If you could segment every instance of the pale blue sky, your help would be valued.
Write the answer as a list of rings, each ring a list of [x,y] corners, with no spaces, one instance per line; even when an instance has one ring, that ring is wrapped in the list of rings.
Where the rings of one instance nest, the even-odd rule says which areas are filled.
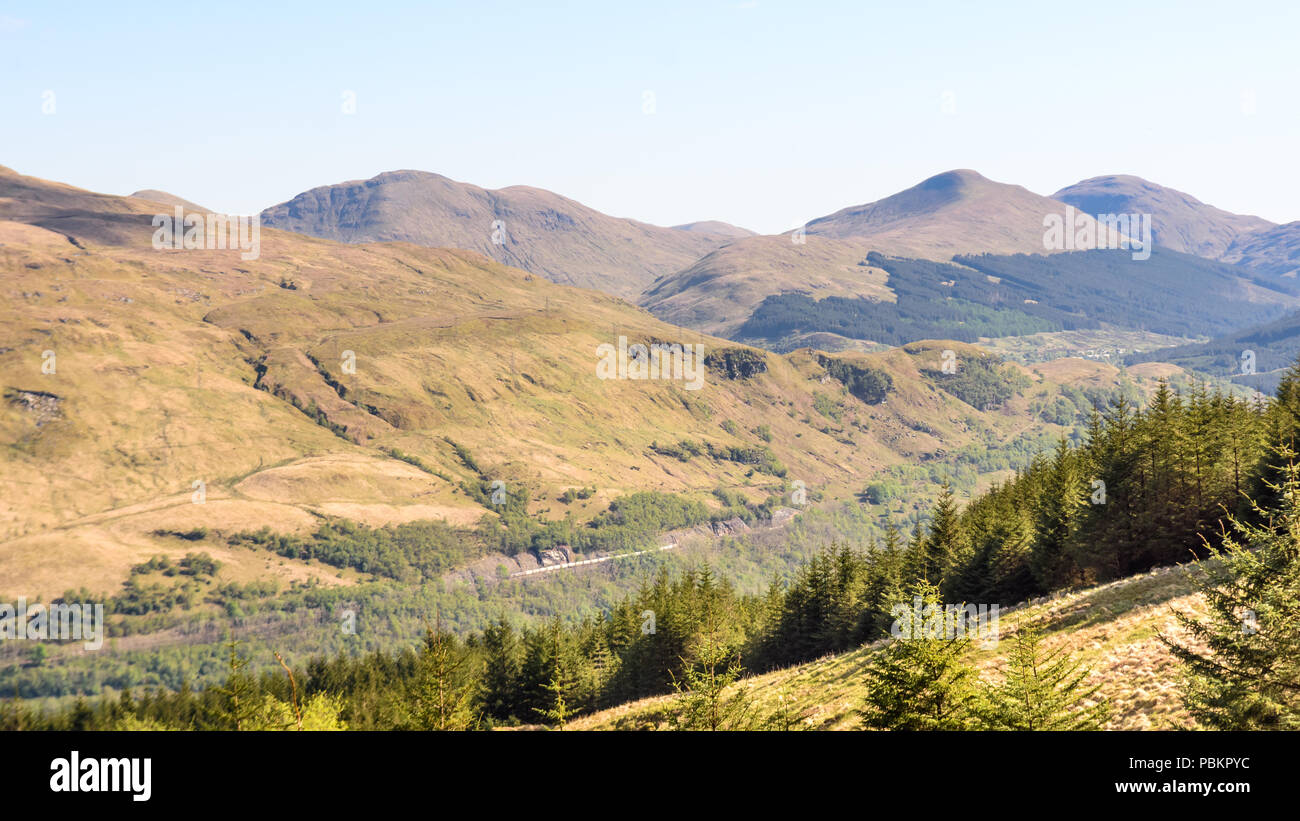
[[[839,2],[525,3],[479,2],[217,2],[0,2],[0,163],[25,173],[116,194],[157,187],[223,211],[250,214],[313,187],[401,168],[424,169],[491,188],[521,183],[550,189],[608,213],[663,224],[718,218],[764,232],[780,231],[842,207],[878,199],[941,171],[964,166],[1046,195],[1083,177],[1129,172],[1191,193],[1218,207],[1286,222],[1300,219],[1300,73],[1296,50],[1300,5],[1292,1],[1220,3],[1054,2]],[[356,114],[341,113],[343,91],[356,92]],[[41,111],[47,90],[53,92],[54,113]],[[653,113],[645,113],[646,91],[654,93]],[[945,91],[956,111],[944,112]]]

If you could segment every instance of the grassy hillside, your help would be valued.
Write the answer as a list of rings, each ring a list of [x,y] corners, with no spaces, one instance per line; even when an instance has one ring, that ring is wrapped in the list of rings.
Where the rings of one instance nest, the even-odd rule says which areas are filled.
[[[1089,682],[1101,685],[1097,695],[1110,701],[1113,711],[1108,729],[1187,729],[1196,726],[1181,704],[1177,663],[1158,638],[1162,634],[1185,642],[1187,637],[1173,615],[1175,611],[1204,616],[1204,601],[1187,577],[1187,567],[1170,567],[1089,589],[1068,592],[1030,602],[1000,615],[998,644],[991,649],[974,645],[974,659],[983,679],[997,682],[1013,643],[1009,640],[1022,625],[1033,623],[1045,631],[1045,648],[1066,648],[1093,670]],[[804,716],[799,726],[806,729],[837,730],[859,729],[858,713],[864,696],[862,670],[868,656],[883,645],[878,643],[843,654],[740,680],[733,688],[743,690],[755,703],[760,714],[771,715],[780,710]],[[674,706],[674,696],[664,696],[622,705],[576,720],[570,727],[585,730],[649,730],[666,728]]]
[[[887,271],[859,265],[868,252],[864,243],[809,235],[804,243],[794,243],[789,236],[763,236],[737,240],[705,256],[679,272],[658,279],[642,296],[639,303],[666,321],[729,338],[747,320],[768,294],[793,293],[817,299],[827,296],[864,297],[892,303],[895,293],[886,286]]]
[[[586,522],[629,491],[685,492],[716,509],[715,488],[731,488],[753,503],[788,497],[794,479],[827,500],[851,498],[878,473],[972,445],[989,446],[1062,426],[1045,423],[1030,407],[1061,389],[1039,380],[1001,407],[980,412],[939,388],[929,374],[944,349],[977,356],[975,349],[949,342],[850,357],[890,375],[892,390],[879,405],[859,400],[812,354],[749,353],[760,366],[742,373],[725,365],[742,347],[670,326],[614,297],[557,285],[469,252],[418,248],[407,244],[348,245],[271,230],[262,232],[260,259],[244,261],[238,251],[153,251],[149,205],[6,173],[0,177],[0,266],[10,297],[0,309],[6,339],[0,430],[4,431],[0,591],[51,596],[73,587],[115,591],[133,566],[159,553],[182,557],[185,546],[155,533],[192,530],[311,532],[328,516],[375,526],[430,519],[471,526],[490,509],[461,486],[486,479],[528,491],[530,516]],[[619,338],[702,343],[718,357],[698,392],[671,381],[597,380],[595,350]],[[215,545],[210,549],[238,579],[261,575],[347,585],[334,569],[297,561],[277,563]],[[568,489],[595,488],[589,498],[560,501]],[[694,442],[701,454],[680,458],[682,441]],[[54,373],[43,373],[44,351],[54,351]],[[749,455],[782,467],[764,471]]]
[[[738,239],[744,237],[755,236],[756,232],[724,222],[715,220],[707,220],[671,226],[676,230],[710,234]]]
[[[1171,336],[1145,331],[1128,331],[1116,329],[1084,329],[1072,331],[1048,332],[1017,337],[984,338],[979,341],[981,346],[1022,363],[1033,363],[1071,357],[1085,358],[1114,364],[1124,362],[1127,356],[1195,342],[1194,338]]]
[[[1238,237],[1224,255],[1224,260],[1269,274],[1294,279],[1300,271],[1300,222],[1292,222]]]

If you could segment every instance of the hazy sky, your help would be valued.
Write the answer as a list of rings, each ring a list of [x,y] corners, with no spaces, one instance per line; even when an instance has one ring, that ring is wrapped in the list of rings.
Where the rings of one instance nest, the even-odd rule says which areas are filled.
[[[522,184],[547,188],[611,214],[664,224],[716,218],[764,232],[780,231],[845,206],[876,200],[944,170],[967,167],[1045,195],[1088,176],[1128,172],[1187,192],[1216,206],[1281,222],[1300,220],[1300,5],[1295,2],[1171,3],[917,2],[602,2],[554,4],[486,2],[0,3],[0,163],[23,173],[116,194],[157,187],[228,213],[253,213],[309,188],[403,168],[423,169],[491,188]],[[345,92],[355,93],[355,114],[344,114]]]

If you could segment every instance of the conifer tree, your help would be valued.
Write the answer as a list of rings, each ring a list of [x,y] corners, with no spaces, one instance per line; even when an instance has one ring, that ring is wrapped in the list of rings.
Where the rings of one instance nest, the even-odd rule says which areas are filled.
[[[1250,484],[1250,497],[1263,509],[1277,509],[1281,502],[1280,490],[1286,482],[1287,463],[1283,454],[1300,452],[1300,360],[1296,360],[1282,376],[1273,401],[1267,408],[1264,424],[1267,434],[1267,440],[1272,446],[1258,456],[1253,480]]]
[[[218,722],[221,729],[244,730],[257,723],[260,706],[260,701],[256,681],[246,671],[248,659],[239,653],[239,642],[232,639],[227,643],[228,657],[228,676],[223,686],[215,688],[219,697]]]
[[[996,564],[1000,553],[1014,551],[1013,535],[1008,529],[1017,519],[1004,502],[1006,495],[999,486],[994,486],[987,495],[972,502],[963,513],[963,524],[967,534],[968,547],[946,574],[941,592],[945,601],[987,601],[987,593],[998,585]]]
[[[929,557],[929,548],[925,534],[920,522],[914,523],[910,539],[904,553],[902,572],[902,578],[904,585],[909,586],[917,582],[926,582],[937,585],[940,580],[929,577],[932,564]]]
[[[977,710],[982,728],[997,730],[1097,730],[1103,727],[1109,716],[1109,704],[1103,700],[1085,703],[1096,695],[1099,685],[1087,685],[1090,670],[1072,658],[1063,647],[1049,652],[1043,647],[1041,632],[1027,624],[1016,631],[1008,662],[1003,671],[1005,677],[1002,684],[986,688],[982,702]]]
[[[785,732],[808,729],[808,721],[813,713],[812,707],[801,703],[792,695],[788,688],[783,688],[777,695],[777,707],[763,722],[764,727],[771,730]]]
[[[1206,622],[1180,612],[1178,618],[1194,640],[1185,644],[1161,637],[1185,666],[1187,678],[1185,704],[1200,723],[1216,729],[1300,729],[1300,469],[1289,446],[1281,446],[1279,463],[1284,464],[1281,483],[1275,488],[1280,507],[1274,511],[1254,510],[1263,523],[1258,525],[1230,518],[1231,534],[1212,553],[1212,561],[1202,566],[1203,574],[1196,579],[1211,609]]]
[[[503,720],[519,714],[521,705],[520,682],[522,652],[518,636],[512,625],[500,618],[496,623],[485,628],[482,637],[484,664],[481,684],[480,699],[486,714],[495,719]]]
[[[873,642],[886,636],[893,618],[889,613],[891,606],[901,599],[904,552],[900,533],[891,521],[887,526],[883,542],[868,552],[867,580],[862,595],[862,605],[855,637],[858,643]]]
[[[912,588],[913,597],[920,597],[923,608],[922,624],[912,617],[914,604],[909,601],[898,606],[900,635],[872,655],[866,667],[866,699],[860,714],[864,726],[869,729],[902,730],[960,730],[970,726],[974,713],[977,675],[966,657],[970,642],[966,636],[948,637],[944,632],[945,617],[936,587],[922,582]]]
[[[726,691],[739,681],[742,671],[737,652],[725,641],[717,604],[710,601],[706,606],[701,632],[693,643],[689,657],[683,659],[683,676],[673,682],[678,694],[676,711],[670,718],[671,727],[680,730],[743,730],[755,728],[756,720],[752,701],[743,689],[738,687],[729,696]]]
[[[967,550],[967,545],[954,492],[948,483],[944,482],[934,507],[927,537],[923,578],[936,585],[940,585],[953,563],[965,557]]]
[[[772,665],[776,663],[775,655],[780,645],[782,633],[782,619],[785,609],[786,589],[778,578],[773,577],[759,606],[758,629],[753,638],[755,653],[763,665]]]
[[[862,606],[863,586],[867,570],[866,562],[845,544],[833,548],[833,563],[824,629],[821,633],[822,641],[821,652],[840,652],[852,646],[854,633]]]
[[[1079,474],[1076,456],[1063,437],[1043,474],[1043,484],[1034,508],[1036,536],[1030,557],[1030,566],[1041,590],[1048,591],[1063,586],[1070,581],[1076,567],[1071,551],[1085,498],[1083,479]]]
[[[418,671],[413,687],[412,717],[416,727],[423,730],[450,731],[471,729],[477,721],[473,704],[476,687],[476,681],[469,666],[469,657],[458,644],[455,636],[443,630],[439,619],[433,628],[426,627],[426,639],[420,655]]]
[[[553,647],[552,645],[550,677],[543,686],[547,694],[547,706],[537,710],[538,714],[552,724],[562,730],[576,711],[572,707],[567,695],[573,688],[572,675],[566,668],[560,645],[560,633],[557,629],[552,632]]]
[[[597,709],[606,703],[606,687],[619,669],[619,659],[609,646],[609,624],[603,611],[594,619],[585,618],[579,628],[578,647],[579,667],[576,691],[578,709],[583,711]]]

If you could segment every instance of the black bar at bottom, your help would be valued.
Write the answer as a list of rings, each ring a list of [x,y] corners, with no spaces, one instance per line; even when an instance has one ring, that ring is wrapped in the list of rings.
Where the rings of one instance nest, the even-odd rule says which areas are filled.
[[[105,807],[130,814],[160,810],[281,809],[396,809],[403,796],[430,795],[444,811],[469,803],[496,812],[506,806],[569,808],[577,816],[662,810],[677,815],[682,807],[772,810],[777,803],[851,799],[862,803],[864,813],[895,799],[913,803],[917,809],[1026,806],[1122,807],[1192,799],[1216,806],[1235,806],[1261,798],[1277,802],[1292,794],[1285,777],[1297,737],[1289,734],[1237,733],[753,733],[749,734],[518,732],[444,734],[426,733],[9,733],[4,739],[11,754],[1,779],[7,803],[21,798],[34,809]],[[71,790],[73,755],[83,784],[105,787],[136,777],[115,791]],[[141,798],[145,759],[149,759],[147,801]]]

